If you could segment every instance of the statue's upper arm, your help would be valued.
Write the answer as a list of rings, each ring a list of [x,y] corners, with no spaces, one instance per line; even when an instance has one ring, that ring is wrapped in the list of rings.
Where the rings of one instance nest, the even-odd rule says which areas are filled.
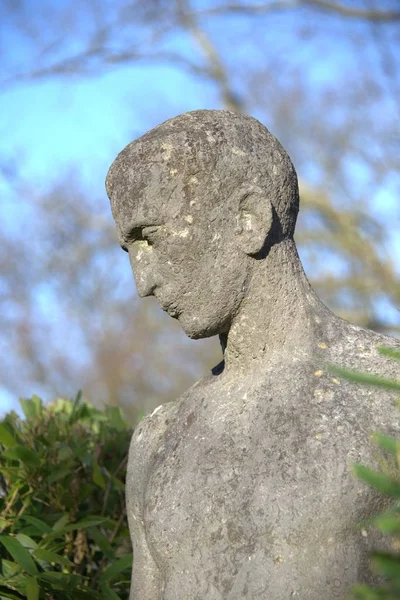
[[[159,576],[157,567],[147,545],[144,522],[144,507],[143,503],[147,478],[147,459],[137,427],[133,434],[130,447],[126,483],[126,494],[127,512],[134,557],[130,596],[130,600],[156,600],[159,596]]]
[[[146,537],[146,529],[144,517],[145,513],[144,501],[146,494],[146,486],[151,474],[150,469],[152,458],[163,442],[167,419],[165,415],[170,413],[173,408],[172,403],[160,407],[138,425],[133,434],[130,447],[126,483],[126,495],[128,518],[131,535],[134,557],[130,600],[158,600],[161,587],[161,574],[149,547]]]

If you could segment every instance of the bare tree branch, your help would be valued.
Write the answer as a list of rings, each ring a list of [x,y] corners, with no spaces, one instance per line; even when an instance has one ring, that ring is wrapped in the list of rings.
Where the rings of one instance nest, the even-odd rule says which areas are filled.
[[[38,79],[58,75],[66,76],[83,75],[87,76],[99,72],[101,66],[143,61],[150,62],[163,62],[173,64],[195,75],[205,77],[214,81],[220,89],[225,107],[235,110],[244,110],[244,105],[232,88],[228,80],[228,70],[223,64],[220,54],[205,31],[198,24],[198,18],[216,15],[223,16],[230,13],[250,15],[287,11],[307,6],[348,17],[368,20],[377,23],[385,23],[400,20],[400,11],[380,11],[351,8],[343,4],[324,0],[280,0],[263,4],[246,4],[236,3],[195,11],[187,0],[176,0],[178,22],[174,16],[170,24],[152,32],[153,43],[177,26],[181,26],[183,30],[191,34],[206,60],[207,65],[196,64],[181,54],[167,51],[142,51],[131,48],[127,50],[114,50],[106,46],[114,31],[123,25],[119,21],[103,26],[99,26],[94,36],[88,43],[87,49],[56,63],[31,70],[27,73],[20,73],[1,81],[3,89],[19,81]],[[41,51],[41,59],[49,55],[62,41],[54,40]],[[92,60],[96,64],[89,64]]]
[[[201,10],[197,12],[197,16],[224,15],[229,13],[244,14],[268,14],[276,12],[289,11],[304,6],[308,6],[332,13],[336,13],[342,16],[352,18],[384,23],[400,20],[400,11],[383,11],[367,10],[352,8],[343,4],[324,0],[285,0],[262,4],[247,4],[233,3],[217,7]]]
[[[303,0],[303,4],[311,6],[329,12],[338,14],[342,16],[352,18],[384,23],[400,20],[400,11],[383,11],[369,10],[353,8],[341,3],[333,2],[326,0]]]
[[[230,86],[227,69],[223,64],[222,58],[209,38],[203,29],[200,28],[197,22],[196,17],[194,12],[190,10],[190,6],[187,0],[178,0],[179,15],[181,20],[182,25],[192,36],[208,61],[210,74],[220,89],[224,107],[236,111],[240,111],[244,108],[243,104],[239,99]]]
[[[0,83],[3,88],[22,81],[38,79],[60,75],[67,77],[97,75],[101,69],[108,66],[132,62],[169,63],[181,68],[195,75],[211,79],[215,79],[215,74],[206,67],[194,63],[180,54],[169,52],[154,52],[143,54],[134,50],[128,51],[115,52],[111,51],[107,54],[107,49],[101,48],[96,49],[89,49],[81,54],[77,55],[72,58],[68,58],[55,64],[47,66],[24,73],[16,74]],[[95,57],[99,58],[100,63],[90,64],[90,59]]]

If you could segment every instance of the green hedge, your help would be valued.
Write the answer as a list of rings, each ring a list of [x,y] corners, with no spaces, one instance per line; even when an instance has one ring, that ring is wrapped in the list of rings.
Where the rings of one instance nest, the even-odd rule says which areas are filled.
[[[55,600],[103,599],[116,600],[128,600],[132,557],[125,507],[125,479],[129,442],[131,433],[118,408],[107,408],[104,413],[82,401],[79,393],[75,401],[58,400],[46,407],[37,396],[20,401],[25,417],[21,418],[14,412],[7,415],[0,424],[0,599]]]

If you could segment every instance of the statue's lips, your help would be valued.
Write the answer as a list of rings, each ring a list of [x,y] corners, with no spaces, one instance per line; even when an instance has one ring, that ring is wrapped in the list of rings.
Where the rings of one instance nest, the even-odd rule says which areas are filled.
[[[155,296],[157,301],[161,307],[163,311],[168,313],[171,317],[175,318],[179,317],[180,313],[180,312],[177,307],[175,302],[167,302],[156,296]]]

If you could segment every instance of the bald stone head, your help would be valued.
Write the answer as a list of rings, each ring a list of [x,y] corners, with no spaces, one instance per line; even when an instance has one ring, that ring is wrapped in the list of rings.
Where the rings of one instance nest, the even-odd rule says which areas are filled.
[[[245,296],[254,263],[266,257],[271,246],[293,236],[299,205],[298,186],[296,172],[285,150],[266,128],[253,118],[228,111],[202,110],[187,113],[166,121],[129,145],[119,154],[111,166],[105,182],[121,245],[129,254],[139,296],[155,295],[164,310],[179,321],[188,336],[197,338],[226,333]]]

